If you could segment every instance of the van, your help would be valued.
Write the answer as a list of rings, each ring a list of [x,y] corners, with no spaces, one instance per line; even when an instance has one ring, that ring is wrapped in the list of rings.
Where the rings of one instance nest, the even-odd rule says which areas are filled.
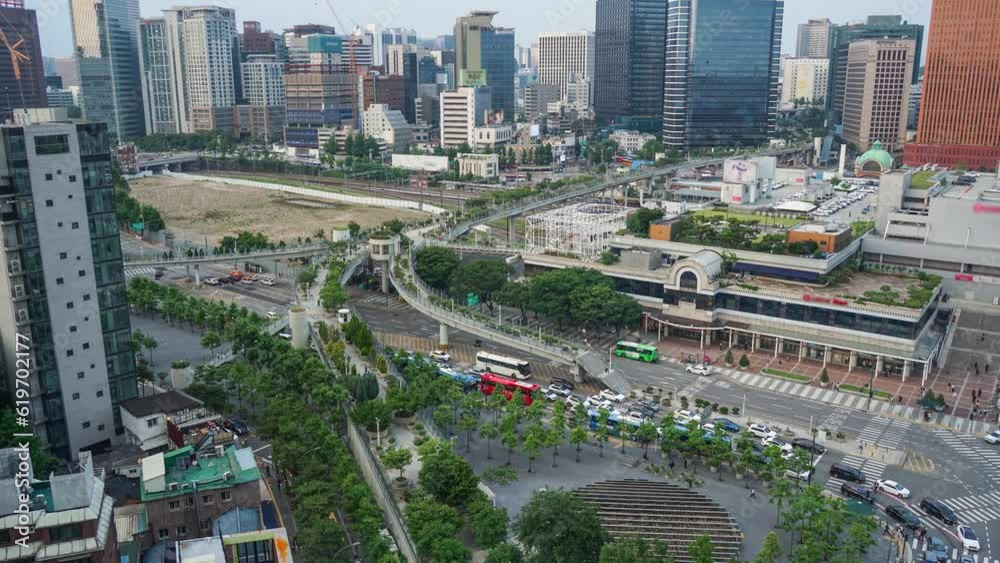
[[[936,498],[930,497],[926,497],[921,500],[919,506],[925,513],[938,519],[948,525],[953,525],[957,524],[957,517],[952,509]]]
[[[840,490],[842,495],[847,498],[868,502],[874,502],[874,493],[866,487],[850,483],[843,483]]]
[[[861,484],[865,484],[866,480],[864,473],[857,469],[840,463],[833,463],[830,468],[830,476]]]

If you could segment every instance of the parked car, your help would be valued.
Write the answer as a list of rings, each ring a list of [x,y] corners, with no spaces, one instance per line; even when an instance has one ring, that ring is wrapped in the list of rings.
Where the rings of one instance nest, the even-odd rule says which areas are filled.
[[[276,282],[273,278],[263,277],[265,278],[261,278],[260,283],[261,283],[266,286],[274,286]]]
[[[580,399],[576,395],[571,395],[566,397],[565,401],[567,405],[570,409],[576,409],[581,403]]]
[[[654,416],[655,412],[644,405],[640,403],[636,403],[629,406],[629,410],[636,411],[642,413],[645,418],[651,418]]]
[[[693,365],[689,365],[684,368],[686,372],[701,376],[707,376],[711,374],[711,369],[707,366],[703,364],[697,364]]]
[[[224,276],[219,278],[218,277],[218,282],[224,285],[233,283],[234,279],[228,276]]]
[[[649,409],[654,412],[659,412],[661,408],[661,405],[655,402],[649,401],[638,401],[637,404],[645,407]]]
[[[874,495],[868,487],[846,482],[841,485],[841,494],[846,497],[866,502],[874,503]]]
[[[560,385],[553,383],[547,388],[547,392],[553,393],[561,397],[567,397],[571,396],[572,392],[568,389]]]
[[[792,446],[788,443],[781,439],[775,436],[767,436],[762,439],[762,443],[766,446],[770,446],[772,445],[776,446],[780,449],[785,453],[792,453]]]
[[[451,356],[446,352],[439,350],[433,350],[429,355],[430,359],[437,362],[445,363],[450,362]]]
[[[958,563],[976,563],[975,559],[969,554],[962,554],[959,559]]]
[[[693,420],[697,421],[701,418],[690,411],[686,410],[680,410],[675,413],[675,422],[676,422],[682,425],[686,425]]]
[[[232,429],[237,435],[241,436],[245,435],[249,433],[249,429],[247,425],[242,421],[238,419],[231,419],[229,421],[232,427]]]
[[[852,482],[863,484],[866,482],[866,478],[863,472],[858,469],[839,463],[833,463],[830,468],[830,475],[833,477]]]
[[[930,497],[925,497],[920,502],[919,507],[927,514],[940,520],[944,523],[949,525],[953,525],[957,524],[957,517],[952,509],[936,498]]]
[[[736,434],[742,431],[742,427],[738,424],[728,419],[724,418],[717,418],[712,420],[713,426],[720,423],[724,431]]]
[[[615,392],[609,389],[604,389],[599,392],[598,396],[602,397],[607,400],[619,403],[623,402],[625,400],[625,396],[623,394]]]
[[[911,494],[909,489],[899,483],[892,480],[882,479],[875,482],[877,490],[905,499],[910,497]]]
[[[921,525],[919,519],[910,509],[898,504],[891,504],[886,506],[885,511],[886,515],[906,527],[914,530],[921,528]]]
[[[244,285],[253,285],[254,281],[250,278],[245,277],[241,279],[241,283]]]
[[[756,437],[761,438],[772,437],[776,437],[777,433],[773,431],[768,427],[764,425],[753,423],[748,426],[749,432]]]
[[[958,525],[956,529],[959,538],[962,542],[964,550],[971,552],[978,552],[980,549],[980,543],[974,531],[971,527],[964,525]]]
[[[824,446],[814,443],[813,439],[805,438],[794,438],[791,443],[793,447],[804,449],[812,452],[817,455],[821,455],[825,453],[826,449]]]
[[[219,279],[214,277],[208,277],[203,280],[203,281],[206,285],[215,286],[219,285],[220,283]]]
[[[984,440],[988,443],[994,445],[1000,444],[1000,428],[992,432],[986,436],[985,436]]]
[[[575,383],[566,379],[557,377],[552,379],[552,384],[557,384],[563,387],[571,390],[571,391],[575,389]]]

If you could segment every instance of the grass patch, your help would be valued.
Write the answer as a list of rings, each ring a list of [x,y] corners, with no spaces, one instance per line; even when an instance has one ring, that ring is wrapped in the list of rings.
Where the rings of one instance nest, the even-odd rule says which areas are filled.
[[[804,383],[808,383],[812,381],[812,378],[804,375],[769,368],[761,369],[762,374],[782,378]]]
[[[853,393],[865,396],[869,396],[869,390],[865,388],[847,384],[840,384],[838,389],[846,392]],[[873,396],[876,398],[883,400],[892,400],[892,394],[883,391],[875,390]]]
[[[786,227],[791,227],[802,222],[801,219],[782,217],[775,217],[744,213],[738,213],[726,211],[705,210],[701,210],[694,213],[695,216],[703,216],[708,217],[715,216],[719,216],[725,219],[733,219],[747,221],[756,221],[762,225],[780,225]]]
[[[912,174],[910,188],[917,190],[926,190],[936,184],[930,180],[940,172],[938,171],[923,171]]]

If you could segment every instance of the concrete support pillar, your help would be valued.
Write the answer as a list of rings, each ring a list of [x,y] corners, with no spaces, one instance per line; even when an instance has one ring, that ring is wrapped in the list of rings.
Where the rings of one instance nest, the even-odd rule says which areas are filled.
[[[798,358],[800,362],[801,361],[805,358],[806,352],[806,348],[808,344],[804,342],[800,342]]]
[[[760,339],[759,335],[755,334],[752,335],[751,353],[755,352],[759,347],[759,339]]]
[[[855,368],[857,364],[857,352],[853,350],[850,352],[849,363],[849,368],[848,372],[851,373]]]
[[[735,330],[729,329],[729,347],[732,348],[734,343],[735,334]]]
[[[832,353],[832,349],[830,346],[826,346],[824,350],[823,363],[823,367],[827,366],[831,360]]]
[[[774,352],[774,357],[776,360],[778,356],[783,345],[783,339],[781,338],[776,338]]]
[[[704,351],[706,343],[706,331],[702,330],[700,334],[700,348],[703,352]]]
[[[922,386],[926,386],[928,378],[930,374],[931,366],[931,362],[927,360],[924,365],[922,376]]]
[[[661,323],[657,323],[658,338],[657,339],[658,342],[662,340],[663,336],[663,324]]]
[[[449,330],[447,325],[442,322],[439,326],[439,348],[442,350],[447,350],[449,347]]]
[[[910,375],[912,367],[912,363],[909,359],[904,361],[902,377],[904,383]]]
[[[516,225],[515,216],[508,217],[507,222],[508,245],[513,245],[515,240],[515,227]]]
[[[196,287],[201,285],[200,278],[200,269],[199,265],[195,265],[194,268],[195,283]]]
[[[875,370],[874,375],[876,379],[882,372],[884,365],[882,356],[877,356]]]
[[[389,292],[390,281],[389,280],[389,273],[390,262],[380,263],[382,268],[381,275],[381,291],[385,294]]]

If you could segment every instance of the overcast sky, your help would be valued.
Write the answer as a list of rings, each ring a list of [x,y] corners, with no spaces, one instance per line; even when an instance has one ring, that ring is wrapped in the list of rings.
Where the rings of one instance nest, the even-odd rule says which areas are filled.
[[[158,16],[163,8],[173,5],[208,3],[236,8],[238,22],[249,20],[261,21],[266,28],[278,31],[298,23],[320,23],[351,27],[356,24],[379,23],[386,27],[413,27],[421,37],[431,37],[451,32],[455,17],[471,10],[494,10],[500,12],[495,21],[500,25],[517,28],[517,44],[528,46],[540,33],[553,31],[594,30],[595,0],[354,0],[347,2],[340,0],[224,0],[220,2],[171,0],[139,0],[142,17]],[[834,2],[818,2],[814,0],[785,0],[783,52],[793,53],[797,24],[810,18],[827,17],[837,23],[860,19],[871,14],[898,14],[912,22],[926,24],[929,18],[931,0],[838,0]],[[26,0],[29,7],[37,9],[44,56],[66,56],[71,53],[72,40],[68,5],[70,0]],[[747,0],[733,0],[734,7]]]

